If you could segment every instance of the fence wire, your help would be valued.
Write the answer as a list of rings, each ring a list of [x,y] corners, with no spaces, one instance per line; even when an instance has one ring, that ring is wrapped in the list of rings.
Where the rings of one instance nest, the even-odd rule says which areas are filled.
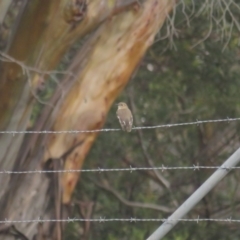
[[[215,218],[195,218],[191,219],[185,218],[176,219],[170,218],[163,218],[159,219],[151,218],[137,218],[133,217],[129,218],[110,218],[101,217],[97,218],[88,219],[78,218],[56,219],[43,219],[39,218],[35,219],[15,220],[0,220],[0,224],[21,224],[36,223],[59,222],[63,222],[67,223],[76,222],[94,222],[98,223],[113,222],[129,222],[133,223],[140,222],[160,222],[164,223],[173,224],[177,222],[193,222],[197,223],[202,222],[215,222],[236,223],[240,223],[240,219],[225,218],[221,219]],[[99,173],[106,172],[122,172],[145,171],[158,170],[162,171],[173,170],[191,170],[195,171],[205,169],[218,169],[226,171],[235,170],[240,169],[240,167],[217,166],[201,166],[197,165],[189,166],[165,166],[163,165],[158,167],[134,167],[130,166],[129,168],[107,168],[85,169],[79,169],[57,170],[43,170],[21,171],[12,171],[4,170],[0,171],[0,174],[35,174],[66,173],[95,172]],[[122,129],[98,129],[94,130],[75,130],[53,131],[47,131],[49,130],[41,131],[0,131],[0,134],[12,134],[13,136],[16,134],[72,134],[85,133],[102,132],[119,131]],[[198,125],[206,123],[213,123],[226,122],[228,123],[240,120],[240,118],[228,118],[224,119],[210,120],[205,120],[201,121],[197,120],[193,122],[180,123],[151,126],[133,127],[133,130],[144,129],[168,128],[180,126]]]
[[[225,218],[225,219],[205,218],[198,218],[200,217],[193,219],[169,219],[171,218],[166,219],[162,218],[163,219],[159,219],[145,218],[147,219],[141,218],[133,218],[135,217],[129,218],[107,218],[102,217],[98,218],[90,219],[77,218],[57,219],[41,219],[41,218],[29,220],[10,220],[6,219],[0,221],[0,224],[6,224],[27,223],[37,223],[58,222],[64,222],[68,223],[75,222],[96,222],[100,223],[109,222],[133,222],[131,223],[138,222],[158,222],[169,223],[169,224],[173,223],[177,221],[184,222],[197,222],[195,223],[204,222],[221,222],[236,223],[240,223],[240,219]]]
[[[0,174],[38,174],[65,173],[77,173],[88,172],[92,173],[97,172],[99,173],[104,172],[125,172],[142,171],[160,170],[163,172],[169,170],[192,170],[194,171],[204,169],[217,169],[230,171],[231,170],[239,170],[240,166],[238,167],[218,166],[201,166],[197,165],[189,166],[178,166],[170,167],[162,165],[163,166],[157,167],[137,167],[121,168],[106,168],[86,169],[77,169],[57,170],[40,170],[20,171],[7,171],[9,170],[0,171]]]
[[[0,134],[10,134],[14,136],[16,134],[72,134],[87,133],[102,132],[121,131],[121,129],[117,128],[115,129],[105,129],[85,130],[70,130],[54,131],[50,130],[36,131],[32,130],[34,131],[28,130],[30,131],[0,131]],[[208,120],[204,120],[200,121],[198,120],[191,122],[181,123],[167,124],[152,126],[147,126],[133,127],[132,130],[137,130],[141,129],[144,130],[148,129],[165,128],[169,128],[174,127],[181,126],[198,125],[206,123],[211,123],[228,122],[228,123],[240,120],[240,118],[229,118],[227,117],[226,119]]]

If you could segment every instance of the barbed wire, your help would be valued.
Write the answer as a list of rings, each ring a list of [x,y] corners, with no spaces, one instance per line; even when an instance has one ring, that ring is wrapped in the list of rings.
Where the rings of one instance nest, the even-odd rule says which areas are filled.
[[[13,136],[16,134],[72,134],[85,133],[104,132],[116,131],[120,131],[122,130],[118,128],[116,129],[105,129],[85,130],[70,130],[54,131],[50,130],[36,131],[10,131],[0,131],[0,134],[12,134]],[[201,121],[197,120],[192,122],[180,123],[167,124],[151,126],[147,126],[133,127],[132,130],[147,129],[166,128],[176,127],[179,126],[198,125],[206,123],[211,123],[228,122],[228,123],[240,120],[240,118],[229,118],[227,117],[226,119],[208,120],[203,120]]]
[[[10,171],[6,170],[0,171],[0,174],[40,174],[61,173],[68,173],[97,172],[99,173],[104,172],[122,172],[127,171],[125,172],[142,171],[160,170],[163,172],[167,170],[195,170],[193,171],[204,169],[217,169],[230,171],[231,170],[236,170],[240,169],[240,165],[239,167],[218,166],[201,166],[197,165],[189,166],[178,166],[170,167],[162,165],[163,166],[157,167],[134,167],[130,166],[129,168],[99,168],[101,167],[94,169],[78,169],[58,170],[40,170],[20,171]]]
[[[169,219],[171,218],[166,219],[162,218],[163,219],[141,218],[133,218],[135,217],[127,218],[109,218],[101,217],[99,218],[88,219],[78,218],[57,219],[40,219],[42,218],[27,220],[10,220],[6,219],[0,221],[0,224],[6,224],[27,223],[36,223],[57,222],[65,222],[69,223],[74,222],[97,222],[101,223],[108,222],[157,222],[169,223],[178,221],[185,222],[197,222],[195,223],[204,222],[221,222],[236,223],[240,223],[240,219],[232,219],[232,217],[223,219],[211,218],[198,218],[200,217],[193,219]]]

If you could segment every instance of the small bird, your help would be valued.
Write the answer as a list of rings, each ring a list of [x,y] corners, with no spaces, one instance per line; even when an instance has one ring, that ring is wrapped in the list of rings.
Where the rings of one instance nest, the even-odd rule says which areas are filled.
[[[121,102],[117,104],[118,106],[117,112],[116,113],[120,123],[122,130],[127,132],[131,132],[133,123],[133,117],[131,112],[126,103],[122,102]]]

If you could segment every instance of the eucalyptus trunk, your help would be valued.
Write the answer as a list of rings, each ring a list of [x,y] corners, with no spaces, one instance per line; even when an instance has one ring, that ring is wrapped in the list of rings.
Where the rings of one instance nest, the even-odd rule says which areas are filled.
[[[52,130],[56,131],[67,130],[92,130],[102,128],[109,109],[116,98],[125,86],[144,55],[153,42],[155,35],[166,19],[167,15],[174,6],[175,2],[171,0],[148,0],[140,3],[133,1],[110,1],[94,0],[90,2],[71,0],[33,0],[31,1],[22,1],[22,5],[7,44],[5,53],[0,53],[6,61],[1,62],[0,91],[1,100],[0,105],[0,131],[21,131],[27,129],[33,106],[38,97],[37,93],[39,86],[59,63],[63,56],[74,42],[81,38],[85,40],[55,91],[51,99],[44,107],[32,130]],[[9,220],[46,219],[68,218],[67,208],[76,184],[80,175],[76,173],[67,173],[62,175],[52,174],[53,175],[33,174],[19,175],[1,174],[0,179],[2,186],[0,190],[0,218]],[[0,139],[0,169],[5,170],[31,170],[47,168],[56,169],[80,169],[88,152],[98,133],[82,133],[80,134],[47,134],[17,135],[1,134]],[[51,239],[61,239],[63,226],[58,223],[46,223],[42,224],[34,223],[0,226],[1,239],[11,239],[13,228],[17,234],[24,234],[28,238],[47,236]]]

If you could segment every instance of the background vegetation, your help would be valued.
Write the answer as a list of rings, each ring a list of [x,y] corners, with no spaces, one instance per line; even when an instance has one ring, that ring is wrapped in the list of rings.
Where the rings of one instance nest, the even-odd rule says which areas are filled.
[[[116,101],[127,101],[134,111],[135,125],[150,126],[171,123],[191,122],[196,120],[217,119],[232,117],[238,117],[240,112],[239,78],[240,74],[239,61],[239,40],[237,26],[233,27],[230,40],[221,36],[222,32],[226,31],[232,20],[228,14],[225,28],[213,23],[211,34],[205,39],[211,21],[208,16],[208,12],[203,11],[198,17],[196,13],[203,7],[199,0],[195,6],[195,13],[189,27],[181,7],[177,8],[175,23],[175,35],[171,46],[170,39],[159,40],[159,35],[142,62],[136,75]],[[204,124],[204,125],[145,130],[140,132],[134,131],[130,134],[119,132],[106,132],[100,134],[84,164],[84,168],[120,168],[132,166],[142,167],[149,166],[149,159],[146,159],[146,153],[155,166],[190,166],[194,165],[219,166],[239,145],[238,124],[232,123]],[[214,170],[178,170],[160,172],[170,185],[169,189],[142,172],[115,172],[100,174],[83,173],[74,196],[74,200],[95,203],[91,217],[122,218],[166,218],[171,214],[153,210],[129,207],[124,204],[108,190],[104,190],[104,186],[109,186],[120,194],[124,199],[132,202],[151,203],[174,209],[183,202],[212,174]],[[239,204],[239,176],[237,171],[233,171],[189,214],[186,218],[217,218],[238,218]],[[240,235],[238,229],[238,224],[228,224],[203,222],[198,224],[185,222],[180,224],[163,239],[238,239]],[[141,223],[109,222],[100,224],[92,222],[89,234],[89,239],[146,239],[160,223],[145,222]],[[117,107],[113,106],[108,116],[105,128],[117,128],[118,124],[115,113]],[[74,232],[70,225],[66,233],[66,238],[78,236],[79,225]],[[79,210],[79,205],[75,204],[75,213]],[[163,36],[167,26],[160,31]],[[191,9],[185,11],[190,15]],[[189,4],[189,8],[194,7]]]

